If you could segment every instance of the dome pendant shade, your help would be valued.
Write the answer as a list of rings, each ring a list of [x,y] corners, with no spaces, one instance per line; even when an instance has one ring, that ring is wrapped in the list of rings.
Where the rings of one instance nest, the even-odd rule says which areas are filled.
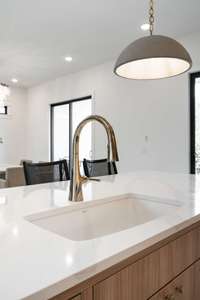
[[[165,36],[157,35],[153,35],[141,38],[135,41],[131,44],[122,52],[117,61],[115,66],[114,71],[118,76],[130,79],[158,79],[170,77],[178,75],[183,73],[189,70],[192,65],[192,61],[190,56],[186,49],[179,43],[175,40],[171,38]]]

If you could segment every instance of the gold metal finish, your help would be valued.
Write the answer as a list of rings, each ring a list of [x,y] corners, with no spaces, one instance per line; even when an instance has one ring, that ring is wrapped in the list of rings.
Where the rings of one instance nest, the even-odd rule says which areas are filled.
[[[80,123],[76,129],[73,140],[73,146],[72,169],[71,174],[70,187],[69,200],[74,202],[83,201],[82,186],[83,183],[89,180],[92,180],[99,181],[99,179],[90,178],[83,176],[81,176],[80,172],[79,149],[80,135],[83,128],[86,124],[92,121],[96,121],[100,123],[105,128],[107,135],[108,142],[107,147],[107,158],[108,162],[115,161],[119,161],[119,160],[116,141],[115,134],[113,129],[109,122],[104,118],[102,116],[96,115],[91,115],[85,119]]]

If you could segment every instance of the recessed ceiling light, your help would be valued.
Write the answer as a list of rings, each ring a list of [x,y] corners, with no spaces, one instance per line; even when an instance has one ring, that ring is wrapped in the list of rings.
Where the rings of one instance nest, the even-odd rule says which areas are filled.
[[[13,78],[10,80],[14,83],[17,83],[18,81],[18,79],[14,78]]]
[[[70,56],[66,56],[65,59],[65,61],[70,62],[72,61],[72,57]]]
[[[148,31],[150,29],[150,25],[147,23],[141,25],[141,30],[146,31]]]

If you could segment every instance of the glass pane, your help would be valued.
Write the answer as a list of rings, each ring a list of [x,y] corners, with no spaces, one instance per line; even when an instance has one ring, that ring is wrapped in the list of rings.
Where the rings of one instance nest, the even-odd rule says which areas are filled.
[[[74,135],[75,130],[78,125],[83,119],[92,114],[92,100],[90,99],[88,100],[87,100],[76,102],[73,103],[72,114],[72,134]],[[80,158],[81,162],[84,158],[90,159],[91,158],[92,144],[92,124],[88,123],[83,129],[81,133],[80,142]]]
[[[53,109],[54,119],[53,126],[54,124],[53,133],[53,147],[54,151],[53,160],[59,160],[64,158],[67,159],[69,158],[69,107],[68,103],[63,105],[55,106]]]

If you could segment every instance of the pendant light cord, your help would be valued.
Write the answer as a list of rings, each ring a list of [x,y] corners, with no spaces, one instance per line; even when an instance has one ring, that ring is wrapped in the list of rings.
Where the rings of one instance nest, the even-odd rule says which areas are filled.
[[[150,0],[149,16],[149,20],[150,30],[149,28],[150,32],[150,35],[153,35],[154,23],[154,1],[152,0]]]

